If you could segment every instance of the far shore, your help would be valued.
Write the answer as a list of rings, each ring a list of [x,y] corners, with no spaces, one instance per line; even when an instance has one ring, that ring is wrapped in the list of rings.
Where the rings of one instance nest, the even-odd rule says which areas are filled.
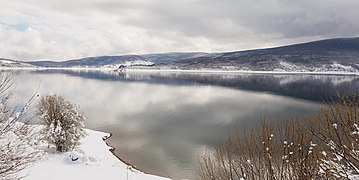
[[[128,72],[126,71],[133,72],[170,72],[191,73],[202,73],[223,74],[227,73],[232,74],[298,74],[319,75],[359,75],[359,72],[347,72],[333,71],[321,72],[317,72],[303,71],[305,72],[297,71],[257,71],[237,70],[227,70],[229,71],[223,70],[206,70],[208,69],[200,70],[192,70],[172,69],[145,69],[137,68],[139,69],[133,68],[128,68],[130,69],[125,69],[124,72]]]
[[[332,71],[315,72],[307,71],[262,71],[240,70],[227,70],[205,69],[192,70],[176,69],[166,69],[144,68],[138,68],[134,67],[130,68],[125,68],[121,70],[110,68],[86,67],[73,67],[69,68],[57,67],[0,67],[0,70],[61,70],[84,71],[113,71],[123,73],[139,72],[144,73],[158,72],[179,73],[205,74],[282,74],[293,75],[297,74],[316,75],[359,75],[359,72]]]

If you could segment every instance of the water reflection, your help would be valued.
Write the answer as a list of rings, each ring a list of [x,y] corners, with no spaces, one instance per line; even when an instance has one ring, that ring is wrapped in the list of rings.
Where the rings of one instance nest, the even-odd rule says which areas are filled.
[[[21,98],[30,96],[29,90],[36,89],[37,85],[41,82],[39,93],[43,95],[56,93],[64,96],[80,106],[88,118],[86,126],[90,128],[113,133],[110,143],[117,148],[116,153],[125,160],[148,172],[167,176],[175,179],[184,178],[194,178],[195,172],[195,166],[200,155],[204,153],[205,149],[213,147],[222,137],[228,135],[228,131],[235,128],[248,127],[258,123],[259,113],[265,113],[270,116],[291,115],[308,115],[318,110],[321,99],[317,97],[332,96],[337,89],[358,87],[358,80],[356,76],[265,75],[240,75],[160,73],[134,73],[120,74],[113,72],[104,73],[89,71],[38,71],[34,72],[20,72],[18,76],[18,86],[15,93]]]
[[[135,82],[158,83],[163,84],[184,85],[201,84],[214,86],[213,85],[251,91],[272,93],[278,95],[320,102],[331,100],[331,98],[335,96],[337,92],[359,92],[359,77],[355,75],[319,75],[297,74],[259,74],[231,73],[227,74],[199,73],[158,72],[154,71],[134,72],[119,73],[112,71],[77,71],[49,70],[47,71],[37,71],[37,73],[49,74],[50,73],[64,73],[73,76],[78,76],[86,78],[97,79],[109,81],[122,81]]]

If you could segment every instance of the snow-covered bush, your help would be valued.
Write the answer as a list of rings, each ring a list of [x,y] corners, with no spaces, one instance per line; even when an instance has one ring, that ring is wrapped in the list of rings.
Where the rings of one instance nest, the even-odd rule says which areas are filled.
[[[38,160],[42,157],[42,152],[35,148],[38,139],[34,138],[37,135],[30,135],[26,133],[20,132],[18,128],[24,128],[25,124],[23,126],[20,122],[17,127],[4,133],[0,133],[0,179],[4,180],[11,179],[18,179],[25,175],[20,172],[30,166],[34,162]]]
[[[73,149],[79,145],[81,138],[85,136],[84,126],[85,116],[78,111],[78,107],[70,102],[65,100],[63,97],[55,95],[49,95],[41,99],[37,106],[37,114],[42,122],[40,123],[44,125],[44,129],[41,131],[44,136],[44,139],[51,145],[55,145],[57,152],[65,152]]]
[[[18,179],[23,176],[22,171],[34,162],[41,158],[42,152],[33,147],[38,141],[38,137],[31,125],[26,124],[27,119],[26,116],[27,110],[31,104],[35,97],[35,93],[24,106],[21,111],[17,112],[15,107],[10,106],[8,101],[12,97],[11,90],[13,83],[13,77],[10,73],[6,73],[2,72],[0,75],[0,179],[4,180],[11,179]]]

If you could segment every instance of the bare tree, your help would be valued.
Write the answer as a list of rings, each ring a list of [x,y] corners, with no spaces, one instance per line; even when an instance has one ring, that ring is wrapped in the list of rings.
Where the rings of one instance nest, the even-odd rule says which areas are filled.
[[[20,179],[22,176],[21,171],[29,166],[40,158],[42,153],[40,151],[33,147],[38,141],[37,134],[33,131],[32,126],[27,125],[26,122],[30,119],[26,117],[28,108],[30,108],[32,103],[35,98],[35,92],[32,96],[19,112],[15,110],[16,108],[9,105],[9,100],[12,96],[13,78],[14,77],[11,73],[7,72],[1,72],[0,75],[0,178],[5,180],[10,179]]]
[[[80,144],[80,139],[85,136],[84,126],[85,116],[78,111],[78,107],[70,102],[65,100],[63,97],[55,95],[49,95],[41,99],[37,106],[37,114],[40,118],[41,122],[44,126],[42,133],[45,139],[50,145],[55,145],[57,152],[63,152],[68,151],[73,149]]]

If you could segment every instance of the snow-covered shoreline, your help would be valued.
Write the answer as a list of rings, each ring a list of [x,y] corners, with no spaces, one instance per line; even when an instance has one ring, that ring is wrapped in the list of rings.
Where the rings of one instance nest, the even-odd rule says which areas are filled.
[[[227,70],[205,69],[191,69],[187,70],[183,69],[167,69],[145,68],[137,68],[133,67],[131,68],[127,68],[123,69],[122,73],[131,72],[139,72],[143,73],[152,72],[187,73],[196,73],[201,74],[205,73],[210,74],[227,74],[225,73],[232,74],[291,74],[295,75],[295,74],[318,75],[354,75],[358,76],[359,72],[334,71],[263,71],[241,70]],[[81,71],[115,71],[117,70],[112,68],[96,67],[71,67],[67,68],[59,67],[6,67],[0,67],[0,70],[58,70]]]
[[[205,69],[201,70],[192,70],[172,69],[145,69],[137,68],[139,69],[133,68],[123,70],[126,72],[164,72],[193,73],[206,73],[221,74],[225,73],[236,74],[298,74],[319,75],[359,75],[359,72],[351,72],[331,71],[323,72],[297,71],[265,71],[235,70],[227,70],[229,71],[223,70],[209,70]]]
[[[24,180],[45,180],[49,179],[53,180],[74,179],[76,180],[83,179],[89,180],[94,179],[119,180],[117,179],[154,180],[167,179],[167,178],[146,174],[135,169],[121,161],[110,151],[111,149],[104,140],[110,137],[110,134],[92,130],[86,129],[87,136],[81,140],[81,145],[74,151],[60,154],[52,152],[45,147],[40,148],[45,152],[45,157],[26,170]]]

